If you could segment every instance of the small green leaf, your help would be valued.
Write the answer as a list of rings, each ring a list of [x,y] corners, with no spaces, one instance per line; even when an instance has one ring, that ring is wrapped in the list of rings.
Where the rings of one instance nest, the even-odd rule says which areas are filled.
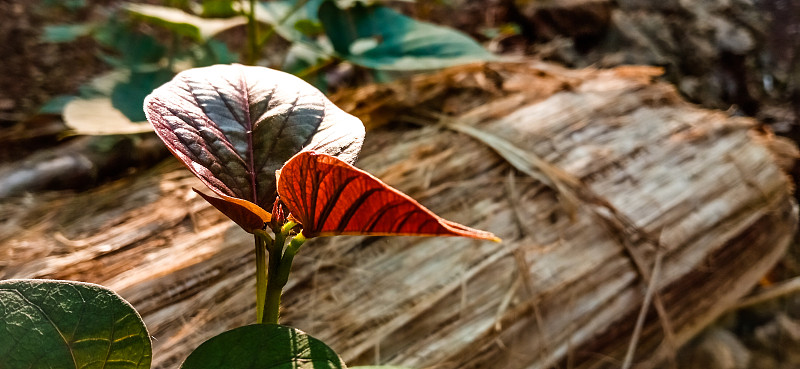
[[[319,20],[317,16],[318,9],[324,0],[309,0],[302,4],[298,3],[303,0],[277,0],[279,1],[259,2],[255,14],[258,21],[272,25],[277,33],[286,40],[294,42],[301,41],[311,41],[307,32],[309,24],[319,24]],[[300,22],[300,29],[296,26]]]
[[[301,19],[294,23],[294,28],[300,32],[304,35],[308,37],[315,37],[323,33],[324,31],[320,22],[307,19]]]
[[[129,3],[124,7],[132,13],[153,24],[159,25],[179,34],[192,38],[199,42],[205,41],[217,34],[234,27],[246,24],[248,20],[244,17],[240,16],[228,18],[202,18],[185,12],[180,9],[162,6],[145,4]]]
[[[151,347],[149,336],[142,320],[134,308],[114,292],[101,286],[80,282],[45,280],[0,280],[0,367],[5,369],[30,368],[91,368],[110,367],[122,369],[150,369]]]
[[[322,342],[297,329],[285,326],[277,325],[256,324],[241,327],[225,332],[210,339],[202,344],[193,352],[189,356],[182,365],[181,369],[215,369],[219,368],[234,369],[346,369],[345,364],[333,350]]]
[[[43,42],[58,43],[65,43],[74,41],[81,37],[90,35],[96,25],[87,23],[88,24],[53,25],[44,27],[44,31],[41,38]]]
[[[239,56],[237,53],[231,52],[227,45],[223,42],[211,38],[205,45],[196,45],[188,49],[187,52],[192,59],[191,64],[192,67],[203,67],[218,64],[230,64],[238,62]]]
[[[387,70],[424,70],[435,69],[477,61],[494,60],[495,56],[486,50],[478,43],[466,35],[453,29],[415,20],[384,6],[372,6],[368,7],[358,4],[348,9],[340,9],[332,2],[325,2],[320,6],[319,17],[333,45],[335,51],[350,62],[369,68]]]
[[[152,64],[157,63],[166,56],[167,50],[157,39],[149,35],[138,32],[129,25],[113,20],[111,20],[102,26],[97,28],[93,33],[94,37],[99,43],[115,52],[113,57],[107,55],[106,62],[110,58],[115,58],[118,60],[112,62],[115,67],[124,67],[130,69],[137,69],[144,64]]]
[[[202,0],[202,17],[211,18],[225,18],[232,17],[238,14],[237,10],[234,7],[234,0]]]
[[[131,73],[130,77],[127,81],[117,84],[113,89],[110,97],[113,107],[122,112],[130,121],[137,122],[145,121],[146,117],[142,108],[145,97],[151,93],[154,89],[171,80],[174,75],[171,71],[165,70],[157,70],[159,71],[144,73]]]

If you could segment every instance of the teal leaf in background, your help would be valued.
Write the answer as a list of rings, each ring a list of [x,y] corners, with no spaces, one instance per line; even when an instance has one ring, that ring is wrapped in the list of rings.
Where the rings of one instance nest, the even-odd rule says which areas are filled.
[[[117,84],[113,89],[110,96],[113,107],[120,111],[132,122],[144,122],[146,117],[142,108],[145,97],[151,93],[154,89],[171,80],[174,75],[171,71],[162,69],[154,72],[138,73],[131,73],[130,77],[127,81]]]
[[[62,114],[65,106],[71,101],[78,97],[71,95],[59,95],[52,98],[39,108],[38,113],[41,114]]]
[[[99,43],[108,48],[116,51],[116,55],[103,57],[105,61],[116,67],[127,67],[133,69],[141,68],[142,65],[157,63],[166,56],[166,48],[157,39],[152,36],[141,33],[131,29],[124,24],[112,21],[97,29],[93,36]]]
[[[274,27],[276,32],[285,39],[292,42],[305,41],[307,42],[312,41],[307,33],[309,24],[319,24],[319,20],[317,16],[318,10],[324,0],[276,0],[278,1],[259,2],[255,14],[258,21],[268,24]]]
[[[191,55],[193,67],[203,67],[218,64],[231,64],[239,61],[239,55],[231,51],[226,43],[212,39],[203,45],[196,45],[188,50],[187,52]]]
[[[270,324],[255,324],[241,327],[225,332],[210,339],[202,344],[192,352],[182,365],[180,369],[215,369],[219,368],[234,369],[346,369],[345,365],[336,353],[329,347],[322,342],[297,329],[285,326]]]
[[[387,7],[377,5],[368,7],[358,3],[349,9],[339,9],[334,2],[329,1],[320,5],[319,18],[336,52],[342,57],[353,63],[369,68],[387,70],[424,70],[437,69],[471,62],[493,60],[495,56],[465,34],[453,29],[415,20]]]
[[[151,356],[151,346],[150,339],[143,322],[134,308],[113,291],[97,285],[77,282],[45,280],[0,280],[0,366],[5,369],[51,368],[74,369],[94,368],[143,369],[150,368]]]

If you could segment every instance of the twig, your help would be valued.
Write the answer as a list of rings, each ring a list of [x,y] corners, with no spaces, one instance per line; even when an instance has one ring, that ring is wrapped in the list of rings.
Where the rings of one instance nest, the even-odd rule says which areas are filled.
[[[779,283],[755,295],[745,298],[729,309],[733,311],[749,307],[756,305],[792,294],[800,292],[800,276],[799,276]]]
[[[638,342],[640,338],[647,313],[656,291],[660,272],[663,253],[661,248],[657,248],[655,252],[655,261],[654,261],[650,280],[644,298],[628,348],[621,369],[628,369],[631,367]]]
[[[592,206],[592,211],[609,230],[611,236],[617,236],[617,240],[621,244],[648,288],[653,284],[647,265],[630,240],[635,240],[642,243],[654,245],[658,253],[664,247],[660,242],[659,237],[655,237],[641,229],[630,219],[607,200],[593,191],[579,179],[533,154],[514,145],[506,139],[496,136],[467,124],[461,123],[451,117],[439,115],[440,122],[447,128],[470,136],[487,145],[518,170],[538,180],[558,193],[566,210],[573,216],[581,202]],[[676,342],[668,313],[659,295],[655,292],[652,299],[662,327],[666,348],[674,351]]]

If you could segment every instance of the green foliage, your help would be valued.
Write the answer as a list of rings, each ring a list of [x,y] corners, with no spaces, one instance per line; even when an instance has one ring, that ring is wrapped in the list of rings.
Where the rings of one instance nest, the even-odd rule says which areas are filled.
[[[96,135],[134,133],[151,130],[150,125],[140,124],[145,118],[142,108],[144,97],[157,87],[168,81],[181,69],[238,62],[238,55],[230,51],[225,43],[211,38],[219,33],[246,22],[245,17],[237,16],[222,19],[202,18],[175,8],[131,3],[124,6],[124,12],[108,18],[107,22],[75,25],[59,25],[47,27],[43,36],[43,42],[69,42],[84,36],[91,36],[104,49],[98,53],[98,57],[114,69],[110,72],[100,76],[81,87],[78,96],[62,96],[43,107],[43,111],[51,113],[65,113],[65,121],[75,133]],[[167,45],[154,36],[139,31],[133,21],[125,19],[124,14],[131,14],[134,19],[161,27],[173,33],[173,39]],[[232,15],[233,2],[216,0],[204,2],[203,12],[216,15],[225,14]],[[88,108],[96,108],[100,110],[81,112]]]
[[[86,0],[45,0],[41,3],[47,7],[60,7],[66,10],[71,11],[77,11],[87,6]]]
[[[67,104],[76,98],[75,96],[67,95],[60,95],[55,97],[50,100],[44,105],[40,107],[38,113],[41,114],[61,114]]]
[[[205,18],[226,18],[235,16],[239,14],[234,5],[234,0],[202,0],[202,7],[201,16]]]
[[[382,70],[424,70],[435,69],[482,60],[492,60],[494,56],[469,37],[452,29],[414,20],[384,6],[372,6],[368,7],[358,4],[348,9],[341,9],[332,2],[324,2],[319,9],[319,17],[336,52],[346,60],[365,67]]]
[[[150,367],[151,355],[151,343],[145,326],[138,314],[126,301],[112,291],[97,285],[76,282],[45,280],[0,280],[0,332],[0,355],[3,359],[1,366],[8,369],[25,368],[74,368],[79,369],[111,366],[122,369],[144,369]]]
[[[134,122],[142,122],[146,120],[144,112],[142,108],[145,97],[156,88],[167,82],[173,77],[173,73],[168,70],[161,69],[153,72],[133,72],[128,80],[114,86],[110,96],[113,107],[119,110],[129,119]]]
[[[300,42],[311,43],[315,43],[316,39],[310,36],[308,32],[309,27],[321,26],[316,12],[325,0],[276,0],[278,1],[259,2],[255,15],[258,21],[265,23],[274,28],[275,32],[288,41],[295,43]]]
[[[324,91],[328,84],[320,71],[329,65],[342,60],[373,70],[373,76],[379,81],[389,81],[396,71],[429,70],[475,61],[493,59],[493,55],[467,36],[455,30],[415,20],[370,0],[277,0],[257,3],[253,18],[271,27],[256,41],[247,46],[260,49],[274,33],[292,43],[285,56],[282,69],[300,76]],[[141,108],[144,96],[178,72],[187,68],[233,63],[239,60],[239,56],[228,49],[227,45],[214,37],[231,28],[247,24],[248,7],[233,0],[205,0],[195,9],[200,16],[185,11],[175,6],[191,7],[185,1],[171,1],[172,7],[128,2],[122,7],[123,13],[112,16],[104,23],[48,26],[42,39],[47,42],[70,42],[89,35],[105,48],[97,56],[115,69],[114,79],[101,90],[89,86],[81,88],[80,98],[109,98],[114,109],[119,110],[125,118],[108,120],[103,130],[81,128],[97,124],[70,119],[66,122],[79,134],[118,133],[131,132],[131,124],[145,120]],[[133,19],[171,32],[173,39],[163,44],[155,36],[139,32]],[[64,103],[62,99],[47,106],[47,111],[55,112],[80,100]],[[248,50],[247,55],[259,54],[259,50]],[[106,118],[119,115],[107,113]]]
[[[247,21],[245,17],[238,16],[227,18],[202,18],[175,8],[155,5],[130,3],[124,7],[130,12],[140,18],[152,24],[163,27],[177,34],[188,37],[198,42],[205,42],[217,34],[234,27],[246,24]]]
[[[225,332],[210,339],[202,344],[192,352],[182,365],[181,369],[215,369],[219,368],[234,369],[346,369],[345,364],[334,351],[322,342],[295,328],[272,324],[255,324],[241,327]]]

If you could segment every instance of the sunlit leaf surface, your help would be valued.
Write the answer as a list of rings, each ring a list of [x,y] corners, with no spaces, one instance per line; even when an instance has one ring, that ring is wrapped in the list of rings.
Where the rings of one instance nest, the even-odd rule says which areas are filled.
[[[307,237],[342,234],[445,236],[460,236],[498,241],[497,237],[488,232],[473,229],[439,217],[408,196],[382,182],[368,173],[329,155],[312,152],[303,152],[291,159],[281,170],[278,182],[278,192],[282,200],[293,216],[303,224],[303,234]]]
[[[347,367],[334,351],[322,342],[297,329],[285,326],[270,324],[256,324],[238,328],[225,332],[210,339],[202,344],[193,352],[189,356],[182,365],[181,369],[216,369],[220,368],[231,369],[343,369]]]
[[[79,282],[44,280],[0,280],[0,367],[7,369],[38,368],[82,369],[89,368],[150,369],[151,355],[151,345],[149,336],[142,320],[134,308],[114,292],[101,286]]]
[[[174,154],[216,194],[248,201],[264,209],[271,209],[276,196],[275,173],[290,157],[303,150],[317,150],[350,162],[354,161],[363,141],[364,127],[360,120],[344,112],[328,100],[320,91],[295,76],[268,68],[237,65],[217,65],[209,67],[192,69],[178,74],[172,81],[157,89],[145,99],[145,111],[156,132]],[[239,218],[238,223],[247,221]]]

